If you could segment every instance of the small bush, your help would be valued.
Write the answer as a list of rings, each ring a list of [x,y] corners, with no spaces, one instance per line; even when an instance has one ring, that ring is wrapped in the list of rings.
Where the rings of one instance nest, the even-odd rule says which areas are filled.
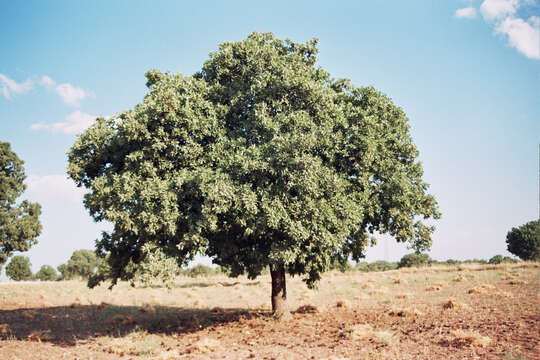
[[[220,273],[220,271],[211,267],[205,265],[199,264],[198,264],[194,266],[194,267],[183,270],[182,273],[187,276],[192,277],[201,277],[214,275]]]
[[[418,253],[411,253],[413,254],[408,254],[403,256],[398,264],[398,268],[407,267],[417,267],[430,265],[432,261],[428,254]]]
[[[357,263],[355,267],[355,270],[365,272],[376,272],[392,270],[396,269],[398,267],[397,263],[395,263],[379,260],[381,261],[376,261],[372,263],[362,262]]]
[[[461,261],[452,259],[449,259],[444,262],[445,263],[449,265],[457,265],[461,264]]]

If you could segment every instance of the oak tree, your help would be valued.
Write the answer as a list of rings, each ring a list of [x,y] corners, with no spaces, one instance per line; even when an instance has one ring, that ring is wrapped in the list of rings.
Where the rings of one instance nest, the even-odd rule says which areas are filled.
[[[53,281],[57,279],[58,277],[56,270],[52,266],[48,265],[42,265],[39,271],[35,274],[35,278],[41,281]]]
[[[15,281],[22,281],[31,280],[33,276],[31,269],[31,264],[28,257],[22,256],[13,256],[10,261],[5,270],[7,277]]]
[[[524,260],[540,261],[540,219],[534,220],[516,228],[512,228],[507,234],[506,241],[508,251],[513,254]]]
[[[422,219],[439,218],[436,200],[429,194],[405,113],[385,95],[371,87],[355,87],[346,79],[335,80],[317,64],[317,40],[298,43],[255,32],[242,41],[222,43],[193,77],[150,70],[146,75],[149,91],[142,103],[111,118],[100,118],[78,138],[69,152],[69,174],[78,185],[88,188],[84,204],[96,221],[108,220],[114,224],[113,231],[104,233],[96,243],[98,253],[108,256],[113,281],[134,277],[129,264],[144,262],[144,244],[154,244],[167,256],[176,259],[179,266],[187,264],[197,253],[206,254],[234,276],[245,273],[252,278],[269,266],[272,280],[272,308],[276,318],[289,315],[286,303],[286,274],[303,276],[308,286],[315,286],[322,273],[337,262],[362,258],[374,232],[392,234],[398,242],[408,242],[411,248],[422,252],[430,247],[432,227],[423,223]]]
[[[29,250],[31,246],[37,243],[37,238],[41,231],[41,225],[39,219],[41,209],[39,203],[32,203],[26,200],[17,203],[17,200],[26,188],[24,181],[26,177],[24,173],[23,161],[12,151],[9,143],[5,142],[0,142],[0,268],[15,251],[21,252]]]

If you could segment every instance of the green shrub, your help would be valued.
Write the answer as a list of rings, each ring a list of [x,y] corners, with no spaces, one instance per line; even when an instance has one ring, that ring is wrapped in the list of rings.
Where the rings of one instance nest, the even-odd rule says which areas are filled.
[[[52,281],[56,280],[58,275],[56,271],[52,266],[48,265],[42,265],[40,269],[35,275],[35,278],[41,281]]]
[[[204,265],[200,264],[198,264],[190,268],[186,269],[182,271],[183,274],[190,277],[201,277],[214,275],[220,273],[220,270]]]
[[[362,262],[357,263],[355,267],[355,270],[365,272],[375,272],[393,270],[397,268],[398,267],[397,263],[393,263],[391,262],[379,260],[372,263]]]
[[[430,265],[432,261],[428,254],[422,253],[411,253],[413,254],[408,254],[403,256],[398,264],[398,268],[407,267],[417,267]]]
[[[463,261],[463,263],[470,264],[487,264],[488,262],[487,260],[483,259],[470,259]]]
[[[7,265],[5,270],[7,277],[15,281],[31,280],[33,276],[31,269],[31,264],[28,257],[20,256],[14,256],[11,260],[9,264]]]
[[[450,265],[457,265],[461,264],[461,261],[452,259],[449,259],[444,262],[444,263]]]

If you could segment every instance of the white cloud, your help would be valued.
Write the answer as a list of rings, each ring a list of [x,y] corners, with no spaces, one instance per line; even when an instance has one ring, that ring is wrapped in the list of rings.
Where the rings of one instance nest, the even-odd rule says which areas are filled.
[[[29,175],[25,181],[27,188],[26,192],[31,201],[36,201],[41,204],[68,203],[82,203],[83,196],[86,191],[82,188],[78,188],[72,180],[68,179],[66,175],[55,175],[35,176]]]
[[[51,87],[55,85],[57,83],[48,76],[44,75],[44,77],[43,75],[40,81],[40,84],[47,87]]]
[[[471,19],[476,17],[476,9],[472,7],[465,7],[467,8],[463,8],[456,10],[455,15],[455,17],[460,18],[466,18]]]
[[[64,122],[59,122],[51,124],[37,123],[30,126],[30,130],[46,130],[55,133],[59,132],[67,134],[75,134],[80,133],[90,126],[95,120],[96,116],[84,113],[78,110],[67,115]]]
[[[29,79],[22,83],[18,83],[15,81],[0,73],[0,84],[1,86],[0,91],[3,96],[7,99],[11,99],[11,93],[20,94],[27,92],[33,88],[33,82]]]
[[[480,10],[485,20],[490,21],[503,18],[507,16],[515,14],[519,5],[519,0],[484,0],[480,6]]]
[[[68,83],[58,84],[55,89],[57,93],[67,105],[78,107],[79,105],[79,101],[91,95],[92,94],[79,87],[74,86]]]
[[[509,45],[517,49],[521,53],[529,58],[536,59],[540,59],[540,18],[532,15],[527,22],[522,19],[512,17],[508,17],[495,27],[495,33],[500,33],[508,36],[508,41]]]

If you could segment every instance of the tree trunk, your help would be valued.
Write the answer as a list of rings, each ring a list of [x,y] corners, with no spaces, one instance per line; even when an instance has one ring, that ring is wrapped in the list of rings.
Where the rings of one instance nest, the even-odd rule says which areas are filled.
[[[275,267],[271,266],[270,268],[272,283],[272,294],[271,298],[272,302],[272,311],[274,318],[279,320],[283,320],[287,319],[291,317],[287,304],[286,283],[285,270],[283,266]]]

